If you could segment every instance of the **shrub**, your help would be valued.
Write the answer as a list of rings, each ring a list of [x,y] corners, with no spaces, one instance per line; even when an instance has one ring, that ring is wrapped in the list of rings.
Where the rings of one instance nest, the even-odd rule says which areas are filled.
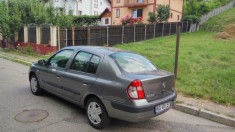
[[[121,18],[121,21],[122,25],[125,25],[129,23],[132,24],[142,24],[143,22],[144,21],[142,16],[139,18],[133,18],[133,15],[128,16],[130,15],[125,16],[127,17]]]
[[[149,12],[148,14],[149,18],[146,20],[151,23],[155,23],[157,19],[157,17],[155,13],[153,12]]]

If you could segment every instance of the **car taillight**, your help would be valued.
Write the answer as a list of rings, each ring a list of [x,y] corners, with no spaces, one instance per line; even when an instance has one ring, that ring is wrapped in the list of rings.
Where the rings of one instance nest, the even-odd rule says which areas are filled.
[[[133,99],[144,99],[145,97],[144,91],[142,85],[141,81],[139,80],[134,80],[129,86],[127,89],[127,92],[130,98]]]

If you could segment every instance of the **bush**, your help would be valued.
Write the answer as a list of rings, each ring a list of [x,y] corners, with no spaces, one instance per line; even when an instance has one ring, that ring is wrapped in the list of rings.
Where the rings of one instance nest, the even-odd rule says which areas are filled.
[[[129,23],[132,24],[142,24],[143,20],[143,19],[142,15],[140,18],[133,18],[133,15],[128,16],[130,15],[125,16],[127,17],[121,18],[121,21],[122,25],[125,25]]]
[[[16,47],[16,51],[22,53],[22,54],[31,55],[38,55],[38,54],[32,47],[28,45],[28,46],[25,47],[19,46]]]
[[[149,12],[148,15],[149,17],[147,21],[151,23],[157,22],[156,21],[157,17],[155,13],[153,12]]]
[[[161,23],[168,20],[170,16],[170,9],[169,5],[159,5],[157,8],[157,21]]]

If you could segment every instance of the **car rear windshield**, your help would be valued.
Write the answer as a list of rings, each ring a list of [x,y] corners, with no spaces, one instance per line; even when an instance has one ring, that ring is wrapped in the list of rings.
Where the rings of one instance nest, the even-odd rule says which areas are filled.
[[[143,72],[157,70],[157,69],[149,60],[142,56],[137,54],[125,52],[119,52],[121,53],[116,53],[109,55],[116,63],[122,72],[127,73],[132,73]]]

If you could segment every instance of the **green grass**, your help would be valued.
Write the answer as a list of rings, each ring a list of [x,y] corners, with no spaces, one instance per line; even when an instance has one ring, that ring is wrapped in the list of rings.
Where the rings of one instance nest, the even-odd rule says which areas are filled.
[[[181,34],[180,48],[179,50],[178,79],[176,83],[176,87],[177,91],[186,95],[199,98],[209,99],[217,103],[235,106],[235,45],[235,40],[214,40],[216,33],[212,33],[200,31],[193,33],[187,33]],[[173,72],[174,70],[174,61],[175,51],[176,36],[153,39],[141,42],[119,45],[115,47],[133,51],[141,54],[151,60],[154,64],[160,68]]]
[[[206,26],[208,23],[210,26],[214,24],[217,26],[214,26],[218,28],[221,23],[223,28],[224,27],[229,24],[233,24],[231,23],[235,24],[235,13],[234,15],[235,11],[235,7],[232,8],[220,14],[210,18],[208,21],[203,24],[203,26]]]

